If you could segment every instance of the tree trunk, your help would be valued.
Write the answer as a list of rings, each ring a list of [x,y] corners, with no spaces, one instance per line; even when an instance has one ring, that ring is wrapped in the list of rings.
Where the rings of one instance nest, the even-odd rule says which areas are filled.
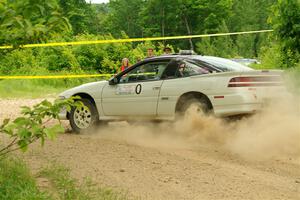
[[[130,37],[131,36],[130,31],[130,19],[127,15],[127,33]]]
[[[162,22],[162,28],[161,26],[162,30],[162,37],[166,36],[165,35],[165,9],[163,5],[162,10],[162,20],[161,24]],[[165,40],[163,40],[163,44],[165,45]]]
[[[184,23],[185,23],[188,34],[189,35],[193,34],[191,32],[191,31],[188,21],[187,17],[186,16],[185,14],[184,16]],[[192,38],[189,38],[190,48],[192,50],[194,50],[194,46],[192,40]]]

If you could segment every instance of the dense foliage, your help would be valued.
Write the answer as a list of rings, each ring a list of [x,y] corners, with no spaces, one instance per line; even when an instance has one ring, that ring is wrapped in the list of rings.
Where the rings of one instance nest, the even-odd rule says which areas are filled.
[[[279,0],[278,3],[273,6],[273,14],[270,18],[270,22],[272,23],[275,30],[276,34],[278,40],[279,50],[282,56],[281,60],[284,67],[289,67],[293,66],[300,61],[300,0]]]
[[[271,68],[278,67],[293,67],[299,62],[299,51],[300,45],[299,32],[300,0],[150,0],[112,0],[106,4],[90,4],[83,0],[51,0],[47,1],[35,0],[14,1],[10,0],[0,0],[0,45],[14,44],[16,48],[11,50],[0,50],[0,74],[46,74],[50,72],[71,73],[93,72],[104,73],[116,73],[119,69],[122,58],[128,57],[132,64],[146,56],[146,48],[154,47],[157,55],[161,54],[163,46],[169,45],[176,50],[181,49],[193,49],[200,54],[213,55],[231,58],[235,57],[258,58],[262,60],[265,67]],[[98,40],[103,39],[184,35],[269,29],[273,26],[275,30],[275,34],[266,33],[258,34],[193,39],[147,43],[139,43],[87,45],[68,47],[55,47],[26,49],[18,48],[20,44],[59,41]]]
[[[27,43],[33,43],[45,41],[49,38],[54,37],[58,33],[63,34],[71,29],[68,19],[62,14],[61,9],[56,1],[57,0],[42,1],[44,0],[25,0],[19,1],[1,0],[0,5],[0,44],[13,44],[15,45]]]

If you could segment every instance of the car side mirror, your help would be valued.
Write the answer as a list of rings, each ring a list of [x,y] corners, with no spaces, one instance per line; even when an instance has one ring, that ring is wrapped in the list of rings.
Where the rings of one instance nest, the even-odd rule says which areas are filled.
[[[112,77],[109,81],[109,85],[114,85],[118,84],[118,79],[116,77]]]

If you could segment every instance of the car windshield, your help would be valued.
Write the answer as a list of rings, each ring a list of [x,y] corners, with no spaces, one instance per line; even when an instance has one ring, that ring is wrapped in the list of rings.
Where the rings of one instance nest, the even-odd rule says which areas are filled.
[[[201,60],[215,66],[217,68],[224,72],[225,71],[249,71],[253,70],[253,69],[238,63],[227,59],[215,57],[207,56],[201,56]]]

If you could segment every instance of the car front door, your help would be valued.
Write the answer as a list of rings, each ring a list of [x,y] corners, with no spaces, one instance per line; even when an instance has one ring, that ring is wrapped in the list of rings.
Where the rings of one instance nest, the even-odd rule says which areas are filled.
[[[174,116],[176,106],[179,96],[187,92],[196,91],[204,91],[211,86],[211,82],[206,81],[206,79],[200,79],[196,82],[189,77],[196,76],[211,73],[211,69],[207,68],[207,66],[202,65],[199,63],[195,63],[189,60],[182,59],[182,60],[178,59],[176,60],[172,60],[169,64],[162,76],[162,78],[164,81],[161,87],[160,94],[158,102],[158,107],[157,111],[158,117],[163,118],[167,117]]]
[[[167,59],[164,61],[157,61],[147,62],[134,67],[127,72],[117,77],[117,84],[113,85],[107,84],[104,88],[102,94],[102,105],[104,113],[107,116],[156,116],[157,112],[157,108],[158,98],[160,90],[162,83],[161,76],[165,69],[168,63]]]

